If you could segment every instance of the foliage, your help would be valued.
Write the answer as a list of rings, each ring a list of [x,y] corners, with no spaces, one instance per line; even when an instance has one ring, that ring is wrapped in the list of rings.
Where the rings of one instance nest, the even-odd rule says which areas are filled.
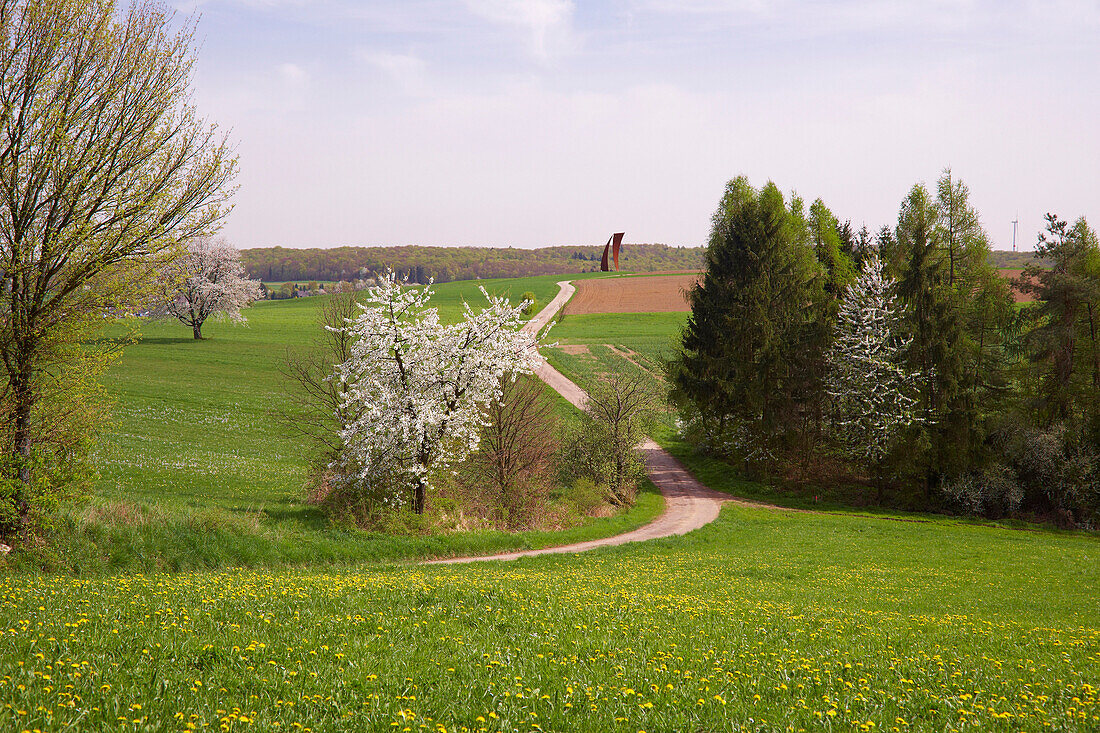
[[[162,309],[165,315],[177,319],[186,325],[192,326],[194,339],[202,339],[201,328],[206,319],[214,315],[223,315],[236,322],[246,321],[240,311],[262,296],[259,282],[245,277],[239,251],[222,237],[216,238],[200,236],[187,243],[186,253],[166,266],[159,275],[169,286]]]
[[[490,494],[490,504],[497,513],[496,519],[509,529],[525,528],[537,505],[543,501],[548,485],[557,473],[556,459],[557,443],[555,434],[556,420],[554,403],[545,393],[534,376],[525,375],[517,378],[505,377],[501,383],[498,397],[488,404],[478,450],[469,459],[472,478]]]
[[[996,516],[1022,510],[1088,525],[1094,521],[1093,456],[1100,453],[1100,242],[1082,218],[1072,226],[1050,214],[1033,261],[1015,286],[1035,296],[1036,304],[1016,309],[1008,284],[995,268],[988,240],[966,185],[946,169],[932,191],[918,183],[901,204],[896,227],[854,232],[816,200],[805,213],[797,196],[786,205],[773,185],[756,192],[742,177],[730,183],[716,214],[702,283],[692,293],[693,310],[669,370],[672,397],[680,409],[679,435],[700,450],[741,461],[749,473],[762,466],[790,478],[809,463],[832,490],[853,479],[830,467],[826,450],[834,438],[869,471],[883,501],[887,480],[906,505],[935,509],[943,501],[963,510]],[[873,263],[883,279],[848,290],[849,300],[837,303],[854,259]],[[1064,474],[1038,469],[1027,461],[1040,455],[1056,456]],[[1002,433],[1004,424],[1018,425],[1012,441]],[[896,308],[885,283],[896,280]],[[820,430],[825,417],[835,429],[826,436]]]
[[[1072,227],[1053,214],[1047,214],[1047,230],[1040,235],[1034,257],[1051,262],[1047,268],[1037,262],[1025,268],[1022,279],[1023,287],[1034,295],[1037,301],[1028,338],[1031,359],[1040,372],[1040,387],[1036,407],[1041,423],[1045,425],[1062,422],[1079,424],[1098,412],[1097,401],[1100,397],[1100,245],[1095,234],[1082,217]]]
[[[342,427],[340,436],[346,447],[342,462],[332,465],[334,482],[346,482],[373,492],[383,483],[411,489],[411,496],[403,491],[385,495],[384,502],[395,507],[410,503],[418,515],[424,511],[427,494],[435,474],[463,461],[479,444],[486,406],[500,397],[501,379],[532,372],[540,360],[533,335],[522,330],[522,308],[481,290],[489,305],[477,313],[466,303],[461,323],[442,325],[437,309],[429,307],[432,289],[404,287],[392,273],[368,292],[362,314],[346,328],[352,339],[349,359],[336,367],[343,405],[353,405],[358,417]]]
[[[1020,506],[1024,497],[1024,493],[1015,474],[1009,467],[999,463],[995,463],[980,471],[965,473],[951,480],[945,481],[942,489],[946,497],[966,512],[994,518],[998,518],[1016,511]]]
[[[1060,524],[1070,525],[1075,523],[1095,527],[1100,520],[1100,456],[1087,437],[1060,424],[1047,428],[1040,428],[1013,421],[1005,421],[992,435],[1001,462],[1010,469],[1026,506],[1035,511],[1053,513]]]
[[[1031,264],[1034,260],[1034,252],[1029,250],[1008,251],[1004,250],[994,250],[990,252],[990,258],[994,267],[1000,269],[1021,269]]]
[[[568,468],[575,480],[587,478],[604,489],[607,499],[616,505],[628,505],[634,503],[638,485],[645,473],[645,464],[637,449],[645,438],[652,420],[656,399],[643,378],[635,374],[619,372],[605,375],[600,381],[590,385],[585,413],[580,428],[571,438],[567,453]]]
[[[524,315],[531,316],[539,311],[540,307],[534,293],[531,291],[525,291],[521,296],[521,302],[525,303],[523,311]]]
[[[894,284],[884,273],[881,261],[875,254],[865,261],[862,271],[845,293],[840,305],[833,343],[826,357],[827,371],[825,391],[832,398],[831,415],[835,438],[848,454],[864,464],[874,466],[882,460],[907,427],[921,421],[914,396],[918,374],[907,370],[903,362],[908,341],[899,336],[901,312],[894,291]]]
[[[415,246],[385,247],[341,247],[326,249],[292,249],[280,247],[251,249],[242,251],[242,259],[250,276],[268,282],[317,280],[346,281],[376,277],[391,271],[410,282],[422,284],[486,278],[513,278],[552,274],[566,274],[598,271],[603,249],[601,245],[548,247],[532,249],[475,247],[437,247]],[[656,272],[700,269],[702,257],[701,248],[671,246],[660,244],[626,244],[620,253],[621,270],[631,272]]]
[[[146,1],[120,12],[112,2],[82,2],[75,0],[4,0],[0,6],[0,97],[5,105],[0,120],[0,241],[0,270],[4,275],[0,312],[0,354],[4,367],[2,468],[9,501],[19,521],[0,531],[25,530],[35,509],[30,505],[40,486],[81,469],[67,466],[68,460],[83,461],[72,443],[54,443],[50,421],[70,413],[67,406],[43,409],[40,403],[55,380],[77,379],[90,395],[96,389],[85,379],[97,370],[77,363],[107,315],[130,313],[144,300],[151,274],[176,254],[176,243],[211,231],[224,213],[235,164],[227,143],[193,114],[188,86],[193,61],[191,27],[173,33],[167,9]]]
[[[731,438],[737,453],[742,459],[769,462],[785,450],[803,442],[807,421],[813,419],[820,394],[820,374],[826,331],[827,298],[824,290],[825,272],[815,257],[799,199],[793,198],[788,208],[778,188],[771,183],[756,191],[743,177],[730,181],[713,217],[705,277],[688,293],[693,310],[683,334],[681,350],[671,370],[673,397],[690,418],[696,419],[715,446]]]
[[[907,367],[920,373],[919,406],[928,417],[924,431],[930,451],[913,454],[913,462],[924,478],[930,496],[934,483],[957,476],[985,461],[983,405],[992,405],[1004,395],[1004,333],[1012,313],[1010,294],[989,263],[989,242],[969,201],[969,190],[947,169],[938,181],[935,199],[923,185],[914,186],[902,204],[895,233],[886,258],[899,282],[898,292],[906,308],[905,331],[911,338]]]

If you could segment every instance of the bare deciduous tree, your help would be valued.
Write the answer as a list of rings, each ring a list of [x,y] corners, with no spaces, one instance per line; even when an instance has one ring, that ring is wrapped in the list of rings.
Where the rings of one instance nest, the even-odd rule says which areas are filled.
[[[541,488],[554,462],[557,441],[554,436],[554,404],[534,376],[522,376],[514,380],[505,377],[500,398],[489,405],[486,411],[488,424],[482,429],[480,450],[471,456],[471,469],[481,484],[494,492],[494,507],[511,527],[517,526],[525,520],[527,511],[539,498]]]
[[[82,2],[78,0],[0,0],[0,271],[0,355],[5,371],[3,428],[4,474],[17,485],[9,500],[25,523],[32,469],[51,451],[35,415],[49,373],[62,371],[74,351],[66,345],[83,344],[109,313],[124,310],[145,296],[154,272],[178,252],[178,243],[212,231],[226,211],[236,160],[223,136],[196,116],[188,101],[194,27],[173,31],[166,8],[143,0],[122,11],[111,2]]]
[[[204,322],[213,315],[224,314],[233,321],[241,322],[245,320],[240,311],[262,296],[259,282],[248,278],[240,259],[240,252],[223,237],[202,236],[188,242],[186,254],[168,265],[162,275],[169,287],[163,309],[165,314],[191,326],[195,340],[202,339],[201,329]]]
[[[344,363],[350,358],[353,338],[346,328],[360,313],[355,292],[342,292],[322,302],[317,319],[318,330],[309,347],[288,353],[280,372],[295,387],[291,393],[293,408],[281,411],[281,419],[317,448],[319,466],[326,466],[337,461],[345,448],[341,435],[344,427],[359,418],[360,413],[355,405],[345,403],[341,395],[340,381],[332,377],[336,365]]]

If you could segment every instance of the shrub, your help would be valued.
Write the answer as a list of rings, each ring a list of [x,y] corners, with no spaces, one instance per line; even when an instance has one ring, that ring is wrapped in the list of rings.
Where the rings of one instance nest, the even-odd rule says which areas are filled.
[[[580,515],[591,515],[605,503],[605,497],[608,491],[606,487],[597,484],[589,478],[581,477],[574,481],[565,498],[573,504]]]
[[[556,475],[556,416],[553,402],[547,394],[548,389],[533,376],[523,375],[513,379],[507,377],[502,380],[500,396],[485,409],[486,424],[482,428],[479,449],[469,457],[467,472],[471,480],[480,488],[495,520],[508,529],[527,528],[539,505],[544,503],[547,494],[546,477]]]
[[[533,291],[525,291],[521,296],[520,300],[527,303],[523,310],[523,313],[528,316],[534,315],[539,309],[538,301]]]
[[[973,513],[996,518],[1012,512],[1019,508],[1024,497],[1023,490],[1011,468],[1001,463],[997,463],[980,472],[967,473],[943,484],[942,488],[944,495],[964,510]]]
[[[604,377],[590,392],[586,411],[582,418],[580,427],[567,441],[563,458],[567,480],[586,478],[605,488],[606,500],[617,506],[634,504],[639,482],[645,473],[645,463],[636,447],[645,439],[647,429],[653,419],[655,398],[639,375],[611,374]]]
[[[1000,501],[1017,497],[1016,506],[1040,512],[1054,512],[1061,524],[1095,525],[1100,515],[1100,458],[1079,429],[1062,423],[1043,429],[1009,421],[995,427],[991,434],[993,448],[1017,489],[1010,489],[1008,478],[988,478],[966,491],[956,490],[951,495],[959,501],[959,493],[984,496],[983,505],[988,514],[990,500],[996,507],[998,490],[1002,492]],[[1011,511],[1014,507],[1004,504],[1004,511]]]

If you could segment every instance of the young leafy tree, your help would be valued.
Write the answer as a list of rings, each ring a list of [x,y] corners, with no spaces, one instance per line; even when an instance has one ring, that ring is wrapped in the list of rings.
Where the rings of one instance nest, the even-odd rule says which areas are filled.
[[[202,339],[201,328],[208,318],[215,315],[223,315],[236,322],[246,321],[240,311],[262,297],[260,283],[245,276],[239,251],[222,237],[214,238],[203,236],[189,241],[185,255],[169,264],[162,273],[164,280],[171,284],[163,310],[166,315],[175,318],[192,327],[195,340]]]
[[[420,515],[425,509],[428,492],[437,473],[462,461],[479,446],[487,406],[501,397],[501,379],[531,372],[541,363],[534,335],[524,331],[522,308],[482,290],[489,305],[477,313],[467,303],[461,322],[443,325],[436,309],[429,307],[432,289],[403,286],[392,273],[369,291],[361,314],[345,328],[352,339],[349,359],[338,366],[335,378],[340,383],[342,404],[353,407],[358,417],[343,427],[341,438],[349,461],[332,468],[343,472],[345,481],[371,483],[377,473],[391,477],[403,491],[391,497],[392,504],[404,504],[410,493],[413,511]]]
[[[936,206],[938,215],[937,226],[937,241],[945,250],[947,285],[954,287],[959,280],[969,281],[988,259],[989,246],[977,213],[969,203],[969,189],[963,181],[954,179],[951,169],[947,168],[937,182]]]
[[[355,292],[345,291],[323,300],[318,311],[315,336],[305,348],[289,351],[280,371],[292,386],[290,401],[279,416],[289,429],[300,434],[312,448],[318,476],[321,480],[331,465],[342,465],[346,447],[342,437],[344,428],[361,417],[361,407],[345,402],[339,381],[333,378],[333,366],[350,360],[353,339],[347,328],[360,314]],[[323,487],[314,487],[323,493]]]
[[[24,524],[30,510],[30,485],[47,483],[69,457],[49,441],[51,416],[40,411],[42,396],[53,376],[64,373],[104,321],[104,314],[127,312],[146,299],[153,272],[174,255],[178,243],[213,230],[225,212],[236,162],[225,140],[193,114],[189,86],[193,58],[191,27],[173,32],[168,12],[161,5],[140,0],[125,10],[108,1],[56,0],[0,0],[0,272],[0,355],[5,369],[0,472],[11,485],[10,500]]]
[[[947,170],[938,182],[935,200],[923,185],[914,186],[902,205],[888,267],[899,279],[898,292],[906,306],[907,333],[912,337],[909,353],[909,366],[921,373],[920,405],[930,419],[926,427],[930,452],[925,458],[924,472],[929,493],[936,481],[957,476],[985,460],[985,422],[990,410],[1003,400],[1006,387],[1003,373],[1005,361],[1003,331],[1013,314],[1008,292],[990,263],[988,241],[969,199],[968,189]]]
[[[833,343],[827,355],[826,391],[832,399],[831,416],[835,430],[834,435],[847,455],[872,469],[877,467],[909,426],[921,420],[917,406],[916,392],[919,374],[906,367],[905,358],[909,340],[900,336],[901,310],[894,291],[894,283],[884,272],[881,260],[873,254],[865,263],[862,271],[846,291],[840,305]]]
[[[771,183],[756,191],[743,176],[730,181],[715,214],[706,257],[707,268],[702,280],[688,294],[693,309],[682,337],[680,354],[670,367],[674,398],[701,428],[700,441],[720,451],[732,439],[734,451],[747,460],[756,457],[766,459],[797,441],[808,421],[814,418],[813,402],[820,397],[819,377],[826,331],[825,274],[814,253],[805,222],[795,200],[789,209],[777,187]]]
[[[810,207],[808,221],[814,251],[826,274],[825,289],[834,301],[838,299],[855,277],[856,271],[852,256],[852,245],[850,227],[846,222],[843,229],[837,219],[820,198],[816,199]],[[847,237],[846,241],[842,239],[842,235]]]
[[[582,473],[606,490],[606,499],[618,506],[634,504],[638,481],[644,474],[644,461],[637,449],[646,436],[647,428],[653,416],[656,400],[644,379],[637,375],[613,373],[596,383],[589,392],[580,433],[576,436],[571,452]]]

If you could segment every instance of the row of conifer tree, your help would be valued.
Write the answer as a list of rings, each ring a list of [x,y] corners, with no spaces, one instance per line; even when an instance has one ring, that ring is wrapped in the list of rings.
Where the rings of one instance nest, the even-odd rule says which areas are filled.
[[[670,369],[673,398],[680,410],[685,435],[701,450],[727,458],[749,472],[865,487],[870,498],[912,508],[953,510],[995,515],[1029,512],[1067,524],[1096,525],[1100,508],[1100,252],[1096,234],[1082,217],[1071,225],[1050,213],[1030,264],[1015,286],[1034,297],[1033,303],[1016,304],[1010,285],[994,268],[989,242],[965,185],[947,170],[932,189],[916,184],[902,201],[895,226],[855,233],[818,199],[808,206],[796,194],[786,198],[772,182],[757,190],[743,176],[730,182],[713,217],[703,280],[690,294],[693,311]]]

